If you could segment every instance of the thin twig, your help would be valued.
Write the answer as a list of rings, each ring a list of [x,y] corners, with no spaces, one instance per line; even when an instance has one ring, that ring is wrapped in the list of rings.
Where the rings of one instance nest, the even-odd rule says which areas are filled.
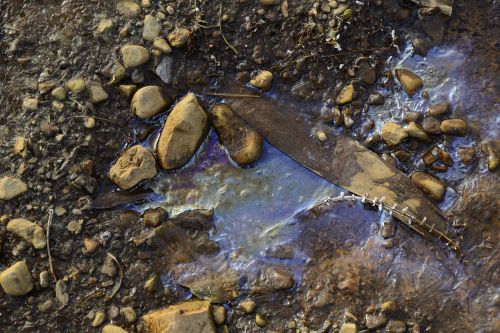
[[[112,299],[119,290],[121,286],[123,278],[124,278],[124,272],[122,267],[116,257],[112,254],[108,252],[107,255],[113,260],[114,260],[118,267],[119,267],[120,275],[119,281],[115,284],[110,294],[106,295],[106,300],[108,301]]]
[[[219,29],[223,38],[223,39],[230,49],[237,55],[238,55],[238,51],[229,43],[224,34],[222,28],[222,11],[223,7],[222,3],[221,3],[219,15]]]
[[[53,218],[54,211],[51,207],[49,210],[49,215],[48,220],[46,233],[47,243],[47,249],[50,272],[55,283],[57,280],[53,267],[52,256],[51,257],[50,244],[50,231]]]

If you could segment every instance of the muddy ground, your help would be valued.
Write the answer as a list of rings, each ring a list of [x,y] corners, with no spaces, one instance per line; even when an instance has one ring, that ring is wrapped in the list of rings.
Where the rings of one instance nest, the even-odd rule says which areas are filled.
[[[213,301],[226,307],[227,316],[217,332],[338,332],[344,323],[356,323],[358,331],[397,332],[496,332],[500,330],[498,282],[498,172],[487,164],[498,155],[498,4],[494,1],[455,1],[451,18],[434,9],[423,20],[419,18],[420,7],[412,1],[280,1],[265,7],[257,1],[142,1],[138,15],[120,13],[116,1],[28,1],[6,0],[0,3],[0,177],[15,176],[28,184],[28,191],[10,200],[0,200],[0,271],[21,260],[26,262],[34,282],[34,289],[22,296],[10,296],[0,290],[0,325],[2,332],[96,332],[109,322],[131,332],[145,331],[140,317],[148,312],[192,298],[212,298],[187,286],[200,281],[213,285],[227,277],[230,295]],[[386,240],[378,234],[383,217],[357,204],[338,204],[318,210],[293,210],[286,239],[271,249],[258,249],[266,254],[236,266],[237,258],[245,255],[245,246],[225,248],[214,230],[221,229],[215,207],[213,219],[203,218],[210,228],[195,231],[175,217],[161,235],[142,243],[141,236],[153,229],[141,218],[145,207],[161,206],[175,216],[164,197],[175,189],[163,184],[160,178],[177,177],[176,172],[161,172],[155,180],[141,183],[133,192],[154,189],[159,193],[147,196],[147,206],[125,205],[112,209],[88,209],[89,203],[107,193],[118,191],[107,175],[112,164],[125,148],[137,143],[151,144],[165,120],[165,114],[144,121],[131,114],[129,99],[120,95],[119,84],[162,85],[173,101],[193,90],[206,110],[220,98],[207,95],[228,78],[245,83],[262,68],[273,72],[273,88],[266,95],[322,117],[336,105],[336,97],[347,81],[356,83],[357,95],[350,104],[354,126],[336,128],[363,143],[379,130],[377,112],[367,101],[371,93],[382,90],[387,99],[403,90],[389,68],[392,61],[413,45],[414,50],[425,54],[421,46],[453,47],[468,59],[452,73],[455,80],[465,83],[468,88],[452,106],[453,116],[463,118],[469,127],[465,139],[437,136],[429,143],[406,142],[394,150],[379,142],[371,148],[408,174],[422,168],[421,156],[436,144],[454,151],[455,166],[445,170],[424,168],[428,172],[443,178],[453,191],[447,193],[446,214],[462,242],[468,264],[438,244],[425,241],[398,224]],[[154,52],[152,42],[142,40],[144,15],[153,14],[159,19],[164,39],[176,26],[191,29],[187,44],[168,53]],[[7,230],[6,226],[11,219],[26,218],[47,230],[50,209],[56,210],[50,225],[49,249],[36,249]],[[76,77],[101,84],[109,96],[105,101],[92,104],[88,92],[70,93],[56,106],[50,91]],[[143,45],[153,54],[147,64],[126,72],[120,83],[112,82],[117,63],[121,62],[120,49],[125,44]],[[234,167],[212,134],[182,176],[188,180],[217,158]],[[266,324],[241,310],[239,303],[246,298],[254,300]],[[430,95],[431,102],[419,92],[416,110],[421,112],[442,96]],[[456,152],[461,147],[471,148],[471,161],[461,163]],[[402,106],[381,117],[401,120],[405,111]],[[26,139],[26,148],[20,152],[13,149],[17,136]],[[26,97],[39,99],[35,109],[22,107]],[[409,153],[407,160],[391,158],[399,148]],[[108,17],[112,27],[99,32],[99,23]],[[94,326],[97,311],[105,314],[104,322]],[[358,65],[368,60],[371,69]],[[150,283],[155,275],[162,282]],[[189,201],[189,194],[179,200]]]

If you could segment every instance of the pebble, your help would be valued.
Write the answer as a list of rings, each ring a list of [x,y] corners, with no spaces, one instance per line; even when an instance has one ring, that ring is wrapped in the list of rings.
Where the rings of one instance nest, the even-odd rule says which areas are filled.
[[[124,0],[126,1],[119,1],[117,4],[117,8],[118,12],[128,18],[134,18],[139,16],[141,12],[141,10],[140,6],[132,1],[128,0]]]
[[[249,314],[253,312],[256,306],[256,303],[252,300],[244,300],[239,303],[239,307],[246,313]]]
[[[425,132],[423,128],[414,122],[412,122],[405,128],[408,135],[408,136],[424,142],[430,142],[431,140],[430,136]]]
[[[164,53],[170,53],[172,52],[172,48],[164,38],[156,38],[153,43],[153,47]]]
[[[352,323],[344,323],[341,327],[339,333],[357,333],[357,329],[356,324]]]
[[[499,163],[499,159],[498,157],[492,149],[490,149],[488,153],[488,169],[493,172],[494,171],[498,168]]]
[[[106,256],[104,260],[104,262],[101,268],[101,273],[111,278],[112,278],[116,275],[117,271],[117,269],[113,259],[109,256]]]
[[[400,143],[408,137],[408,134],[405,129],[400,126],[399,124],[391,122],[387,123],[385,123],[382,128],[381,135],[382,139],[385,141],[388,146],[392,146],[396,145]]]
[[[66,97],[66,92],[64,88],[62,87],[56,87],[56,88],[52,90],[51,95],[55,98],[59,100],[64,100]]]
[[[64,104],[58,101],[52,101],[52,104],[51,105],[53,110],[56,111],[62,111],[64,108]]]
[[[255,321],[257,326],[262,327],[266,326],[267,325],[267,321],[263,315],[259,313],[257,313],[255,317]]]
[[[134,95],[131,102],[131,108],[133,114],[140,118],[150,118],[161,112],[165,111],[168,106],[171,102],[171,100],[166,94],[162,87],[158,86],[147,86],[138,90]]]
[[[372,93],[369,97],[368,102],[370,105],[375,106],[379,106],[384,104],[385,100],[385,99],[382,94],[378,93]]]
[[[28,189],[27,185],[20,179],[8,176],[5,176],[0,179],[0,200],[10,200],[27,191]]]
[[[144,40],[151,41],[155,40],[155,38],[157,38],[159,34],[161,29],[161,25],[160,25],[155,17],[151,15],[146,15],[144,19],[143,31],[142,36]]]
[[[212,313],[214,320],[214,322],[218,325],[222,325],[224,322],[226,318],[226,310],[224,306],[218,305],[214,305],[212,309]]]
[[[104,321],[106,317],[104,312],[102,311],[97,311],[91,324],[92,327],[97,327],[101,325]]]
[[[181,47],[185,45],[188,42],[191,32],[189,29],[181,27],[176,27],[167,37],[168,41],[172,47]]]
[[[111,168],[109,174],[109,178],[122,189],[127,190],[133,187],[143,180],[153,178],[157,174],[155,158],[152,151],[140,145],[134,145],[123,152],[123,153]]]
[[[428,114],[432,116],[439,116],[449,112],[450,108],[450,106],[449,102],[441,102],[439,103],[433,104],[433,105],[429,107]]]
[[[28,142],[25,137],[17,136],[14,140],[14,145],[13,149],[15,154],[24,158],[27,157],[28,152],[27,151]]]
[[[143,220],[145,225],[151,227],[155,227],[159,226],[162,222],[166,221],[168,217],[168,213],[162,208],[161,207],[157,207],[155,208],[151,208],[146,210],[143,215]]]
[[[159,163],[162,168],[167,170],[179,168],[187,163],[192,157],[205,137],[208,130],[208,117],[198,102],[196,96],[192,93],[187,93],[175,106],[167,118],[158,141],[157,152]]]
[[[407,69],[401,68],[395,69],[396,76],[402,85],[405,91],[408,96],[412,96],[424,85],[420,77],[411,71]]]
[[[108,95],[100,83],[91,81],[87,83],[87,88],[89,93],[91,104],[96,104],[104,101],[108,99]]]
[[[38,108],[38,99],[36,98],[27,98],[23,100],[22,105],[22,110],[25,111],[36,111]]]
[[[85,80],[82,78],[76,78],[69,80],[66,84],[67,88],[72,92],[78,94],[76,93],[80,93],[84,91],[86,87]]]
[[[120,312],[128,323],[132,323],[136,321],[137,317],[135,310],[131,307],[125,307],[121,309]]]
[[[48,313],[52,308],[54,304],[55,303],[51,300],[53,299],[47,299],[46,301],[42,303],[37,306],[38,310],[43,313]]]
[[[462,164],[470,164],[473,160],[475,156],[475,149],[472,147],[461,147],[457,149],[457,154]]]
[[[95,240],[92,238],[86,237],[83,242],[84,244],[84,246],[87,252],[91,253],[95,251],[99,245],[99,243]]]
[[[40,287],[44,288],[48,287],[50,284],[50,279],[49,272],[47,271],[42,271],[39,276]]]
[[[98,25],[97,30],[98,33],[102,34],[108,31],[112,28],[113,24],[113,22],[111,19],[107,18],[102,18],[104,19],[101,19]]]
[[[107,325],[105,325],[102,330],[102,333],[128,333],[126,330],[118,326],[109,324]]]
[[[442,133],[450,135],[463,136],[466,134],[467,130],[467,126],[465,122],[461,119],[447,119],[442,122],[440,126],[440,129]]]
[[[172,333],[189,332],[194,332],[215,333],[215,328],[212,319],[212,315],[210,309],[210,301],[186,301],[184,302],[154,311],[143,316],[143,320],[147,331],[152,332]]]
[[[124,97],[129,98],[134,94],[137,89],[137,86],[135,85],[120,85],[119,87],[119,91],[120,95]]]
[[[405,333],[406,331],[406,323],[402,321],[398,320],[390,320],[387,325],[386,328],[386,332],[391,333]]]
[[[385,220],[382,224],[380,231],[381,236],[384,238],[390,238],[394,236],[395,232],[395,224],[390,220]]]
[[[149,54],[147,49],[141,46],[137,45],[126,45],[121,48],[121,51],[123,62],[126,68],[132,68],[137,67],[145,63],[149,60]]]
[[[371,330],[382,327],[383,326],[387,323],[387,318],[385,315],[381,314],[367,314],[365,317],[365,324],[368,329]]]
[[[271,89],[273,80],[273,73],[267,70],[261,70],[250,82],[250,84],[255,87],[264,91]]]
[[[55,286],[55,290],[56,298],[61,307],[65,307],[68,304],[69,300],[69,294],[65,291],[67,290],[66,285],[63,280],[58,280]]]
[[[44,231],[40,226],[28,220],[24,219],[12,219],[7,225],[7,230],[12,233],[21,238],[25,241],[29,243],[36,249],[41,249],[45,248],[46,244],[46,239]]]
[[[220,142],[227,149],[232,160],[241,165],[251,164],[257,161],[261,155],[263,140],[261,136],[251,128],[226,104],[215,104],[208,113],[212,124],[215,128]]]
[[[21,296],[26,294],[32,290],[34,285],[33,284],[31,273],[28,267],[24,261],[19,261],[0,273],[0,284],[6,294],[13,296]]]
[[[406,123],[416,122],[420,120],[422,115],[421,113],[413,111],[407,110],[405,110],[403,114],[403,121]]]
[[[435,117],[431,116],[425,116],[422,122],[422,126],[426,133],[436,135],[441,134],[440,125],[441,127],[441,120]]]
[[[90,129],[94,128],[96,124],[96,122],[95,118],[87,116],[85,116],[84,119],[84,124],[85,128]]]
[[[446,191],[446,187],[444,183],[440,180],[426,173],[416,171],[411,176],[411,180],[424,192],[432,199],[440,203],[444,198],[445,193]]]
[[[339,105],[348,103],[352,101],[354,96],[355,91],[353,83],[343,87],[343,88],[337,98],[337,104],[339,104]]]
[[[154,275],[146,281],[144,285],[144,291],[150,294],[153,294],[163,288],[160,280],[157,275]]]
[[[115,62],[112,69],[112,79],[110,83],[113,84],[118,82],[122,80],[125,76],[126,72],[126,68],[121,64],[119,62]]]
[[[74,220],[69,222],[66,228],[70,233],[75,234],[80,234],[82,230],[82,228],[83,220]]]

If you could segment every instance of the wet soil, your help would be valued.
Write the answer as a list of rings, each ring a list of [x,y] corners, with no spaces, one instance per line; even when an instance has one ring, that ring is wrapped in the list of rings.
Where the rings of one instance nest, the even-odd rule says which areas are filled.
[[[0,176],[16,175],[28,183],[29,192],[12,200],[0,202],[0,271],[19,260],[26,260],[35,281],[35,289],[23,297],[11,297],[0,291],[0,326],[4,332],[92,332],[101,330],[91,326],[93,312],[105,311],[107,323],[112,322],[132,332],[143,331],[141,321],[127,322],[123,315],[113,316],[114,311],[130,305],[138,315],[193,297],[186,283],[236,273],[240,298],[221,301],[228,308],[227,327],[230,332],[292,331],[292,320],[300,332],[337,332],[343,322],[355,322],[361,330],[377,319],[385,323],[371,331],[392,332],[387,321],[403,321],[409,332],[461,332],[493,332],[500,331],[498,282],[498,171],[488,171],[486,144],[498,150],[498,14],[496,1],[456,1],[451,19],[441,17],[435,32],[447,26],[444,36],[429,33],[418,19],[418,7],[407,1],[375,1],[362,5],[349,2],[353,15],[337,21],[315,1],[289,1],[288,18],[280,6],[261,7],[256,1],[170,1],[175,13],[164,18],[162,32],[166,34],[175,26],[188,26],[193,32],[187,46],[156,58],[121,81],[161,84],[174,98],[194,89],[206,107],[218,99],[206,96],[225,76],[245,81],[261,68],[275,72],[274,86],[268,96],[317,115],[335,105],[335,98],[347,80],[355,80],[360,93],[352,105],[356,122],[352,129],[337,129],[362,142],[378,130],[384,120],[401,117],[405,107],[423,113],[431,102],[449,98],[455,116],[465,119],[471,129],[465,139],[437,138],[431,143],[405,146],[412,158],[397,165],[406,174],[422,168],[419,156],[436,144],[456,154],[458,147],[473,147],[476,156],[470,165],[456,164],[442,176],[450,187],[443,207],[461,235],[467,264],[435,243],[424,240],[396,222],[395,235],[384,239],[379,231],[388,216],[356,204],[342,203],[311,209],[319,201],[342,190],[321,179],[266,144],[262,159],[246,169],[234,166],[212,132],[194,159],[183,169],[161,173],[157,178],[138,187],[157,193],[145,203],[108,210],[85,210],[86,205],[101,194],[117,190],[107,177],[110,165],[124,148],[136,143],[153,144],[166,114],[145,122],[132,117],[127,100],[119,96],[117,85],[110,84],[113,64],[119,60],[119,48],[126,43],[142,44],[142,18],[146,12],[169,12],[155,1],[134,20],[116,13],[116,1],[25,1],[9,0],[0,2]],[[65,281],[70,303],[61,308],[54,291],[55,280],[46,288],[39,284],[39,273],[50,269],[46,250],[35,250],[6,231],[4,224],[13,218],[26,217],[46,229],[49,209],[63,207],[66,212],[52,221],[50,241],[56,279]],[[150,231],[140,217],[145,208],[163,206],[172,216],[188,209],[214,209],[213,230],[196,232],[188,228],[169,225],[167,240],[161,237],[137,246],[131,240]],[[110,99],[97,105],[90,104],[86,93],[66,99],[63,111],[52,111],[50,93],[40,93],[38,83],[52,80],[58,85],[77,75],[103,83]],[[430,101],[420,96],[409,100],[387,71],[402,64],[420,73],[429,89]],[[264,329],[256,325],[254,315],[244,314],[237,306],[241,298],[253,298],[269,323]],[[118,293],[110,297],[121,276],[119,267],[111,277],[101,272],[108,252],[116,256],[124,273]],[[411,40],[416,37],[434,38],[435,46],[425,58],[411,53]],[[370,85],[354,64],[366,57],[376,70],[377,81]],[[28,157],[16,156],[11,147],[16,136],[28,137]],[[366,102],[371,91],[381,91],[388,99],[382,108],[367,107]],[[160,277],[164,288],[149,293],[142,286],[153,275]],[[23,111],[20,104],[27,96],[39,97],[38,111]],[[113,18],[114,26],[108,34],[95,32],[101,17]],[[83,220],[83,229],[78,235],[66,230],[69,222]],[[164,61],[170,63],[171,72],[158,76],[155,68]],[[85,250],[84,239],[93,239],[99,244],[95,251]],[[88,130],[84,125],[84,116],[94,116],[97,126]],[[396,307],[384,311],[382,304],[394,300]],[[384,145],[372,147],[378,153],[388,152]],[[130,27],[127,37],[118,33],[125,25]]]

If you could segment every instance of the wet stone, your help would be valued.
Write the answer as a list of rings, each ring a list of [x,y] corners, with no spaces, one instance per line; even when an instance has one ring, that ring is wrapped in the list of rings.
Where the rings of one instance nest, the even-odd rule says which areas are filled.
[[[395,69],[396,76],[402,85],[405,91],[408,96],[412,96],[424,85],[420,77],[411,71],[403,68]]]
[[[435,117],[431,116],[425,116],[422,122],[422,126],[426,133],[436,135],[441,134],[441,130],[440,128],[441,124],[441,120]]]
[[[408,137],[408,134],[405,129],[402,128],[399,124],[395,123],[385,123],[382,128],[381,134],[382,138],[386,143],[388,146],[392,146],[396,145],[400,143]]]
[[[406,127],[406,131],[409,137],[425,142],[429,142],[432,140],[431,139],[427,133],[425,132],[423,128],[414,122],[412,122]]]
[[[385,100],[385,99],[382,94],[378,93],[372,93],[369,97],[368,102],[370,105],[375,106],[379,106],[384,104]]]
[[[8,176],[4,176],[4,177],[0,179],[0,200],[10,200],[14,198],[27,191],[28,189],[27,185],[20,179]]]
[[[161,112],[165,111],[171,101],[170,97],[166,95],[166,94],[162,87],[158,86],[147,86],[138,90],[134,95],[131,102],[131,108],[133,114],[140,118],[150,118]]]
[[[426,173],[420,172],[416,172],[411,175],[411,180],[424,192],[432,199],[440,203],[444,198],[445,193],[446,191],[446,187],[444,183],[440,180]]]
[[[13,296],[21,296],[26,294],[32,290],[34,285],[33,284],[31,273],[28,267],[24,261],[19,261],[6,269],[0,273],[0,284],[6,294]]]
[[[354,86],[353,84],[349,84],[343,88],[337,98],[337,104],[345,104],[350,102],[353,100],[355,92]]]
[[[428,114],[432,116],[439,116],[444,114],[450,111],[450,106],[449,102],[443,102],[439,103],[436,103],[429,107]]]
[[[250,82],[250,84],[255,87],[264,91],[271,89],[273,80],[273,76],[272,72],[265,70],[261,70]]]
[[[40,226],[28,220],[24,219],[12,219],[7,225],[7,230],[11,233],[21,238],[25,241],[29,243],[36,249],[41,249],[45,248],[46,244],[46,239],[44,231]]]
[[[181,27],[177,27],[169,34],[167,38],[169,43],[173,47],[181,47],[185,45],[188,42],[191,32],[189,29]]]
[[[194,332],[205,333],[215,333],[215,328],[212,320],[212,316],[210,308],[210,302],[206,301],[189,301],[174,305],[173,305],[163,309],[156,310],[142,317],[149,333],[190,333]]]
[[[253,312],[256,306],[256,303],[252,300],[244,300],[239,303],[239,307],[246,313],[249,314]]]
[[[467,130],[467,126],[465,122],[461,119],[447,119],[442,122],[440,126],[440,129],[442,133],[450,135],[463,136],[466,134]]]
[[[472,147],[461,147],[457,149],[457,154],[459,158],[461,163],[465,164],[469,164],[474,160],[475,156],[475,149]]]
[[[405,110],[403,114],[403,120],[405,123],[418,122],[421,118],[422,114],[418,112],[415,111]]]
[[[143,215],[143,220],[145,225],[151,227],[155,227],[159,226],[162,222],[167,220],[168,216],[168,214],[163,208],[159,207],[155,208],[151,208],[146,210]]]
[[[126,45],[122,47],[121,51],[123,62],[126,68],[132,68],[137,67],[145,63],[149,60],[149,54],[147,49],[141,46],[137,45]]]
[[[152,178],[157,175],[156,162],[153,153],[148,149],[140,145],[136,145],[127,149],[111,168],[109,174],[110,179],[122,189],[130,189],[142,181],[148,179]]]
[[[253,163],[258,160],[261,154],[263,140],[261,136],[251,128],[226,104],[216,104],[209,112],[209,117],[216,131],[222,145],[227,148],[230,156],[236,163],[243,165]]]
[[[159,163],[163,169],[169,170],[178,168],[186,164],[192,157],[205,137],[208,129],[208,117],[198,102],[196,96],[192,93],[188,93],[181,101],[177,103],[167,118],[158,141],[158,146],[157,150]]]

